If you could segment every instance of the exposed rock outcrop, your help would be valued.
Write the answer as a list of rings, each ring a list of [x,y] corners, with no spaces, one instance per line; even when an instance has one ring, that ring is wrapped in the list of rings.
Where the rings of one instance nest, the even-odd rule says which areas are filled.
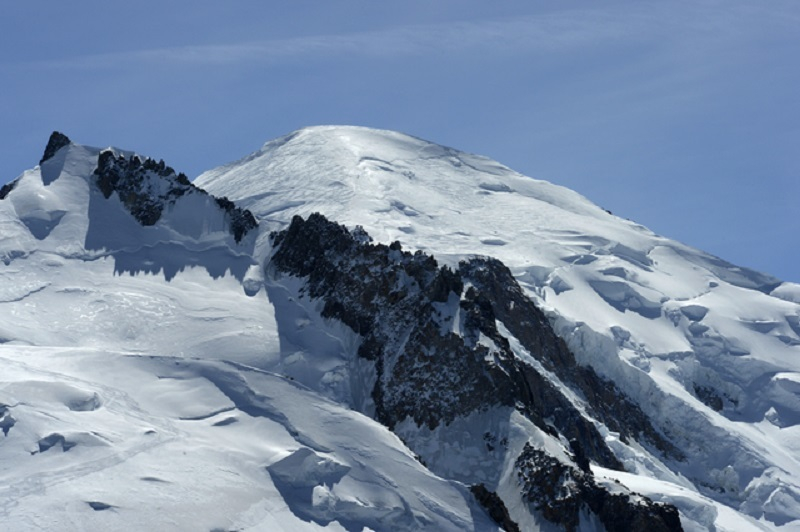
[[[51,135],[46,146],[44,153],[39,163],[40,165],[55,155],[55,153],[63,147],[71,144],[71,140],[65,135],[55,130]]]
[[[17,420],[11,415],[8,405],[0,404],[0,428],[3,432],[4,436],[8,436],[10,429],[15,425]]]
[[[478,501],[487,511],[492,519],[506,532],[520,532],[519,525],[511,519],[510,515],[507,508],[501,498],[495,493],[490,491],[482,484],[477,484],[470,487],[470,490]]]
[[[14,189],[17,184],[18,180],[15,180],[5,184],[0,187],[0,201],[6,198],[10,192]]]
[[[95,171],[98,187],[107,200],[115,191],[125,207],[142,226],[150,226],[157,223],[166,207],[188,193],[208,195],[208,193],[194,186],[183,173],[177,173],[162,160],[157,162],[150,158],[141,159],[135,155],[126,158],[123,154],[117,155],[111,150],[106,150],[100,153]],[[258,225],[251,212],[237,207],[225,197],[214,198],[217,204],[226,214],[236,242],[240,242],[244,235]]]
[[[612,382],[602,378],[590,367],[579,365],[563,340],[556,335],[543,312],[526,296],[508,268],[496,259],[487,257],[474,259],[461,264],[460,272],[475,288],[481,291],[487,317],[484,321],[485,334],[496,334],[495,320],[502,322],[520,342],[543,366],[582,394],[591,408],[593,414],[612,430],[619,433],[624,442],[630,439],[645,440],[665,454],[680,459],[684,458],[682,453],[658,432],[638,405],[621,392]],[[580,441],[585,439],[568,430],[567,439],[576,438]]]
[[[525,498],[548,520],[562,526],[569,532],[579,529],[582,511],[589,510],[597,516],[606,530],[662,532],[682,530],[679,514],[674,506],[656,503],[644,496],[629,493],[620,486],[620,493],[612,493],[597,484],[589,473],[565,464],[528,444],[516,461],[517,472]]]
[[[357,236],[317,213],[305,220],[296,215],[287,229],[271,234],[275,248],[270,263],[271,275],[289,275],[306,280],[299,296],[321,301],[323,317],[339,320],[361,336],[358,355],[375,363],[376,377],[372,393],[376,419],[391,428],[408,418],[430,430],[465,416],[500,406],[515,408],[543,431],[569,443],[568,454],[574,457],[576,466],[567,466],[542,451],[547,463],[540,467],[540,455],[527,451],[516,460],[526,500],[548,519],[569,529],[584,505],[610,524],[611,513],[624,507],[625,523],[666,522],[670,530],[680,529],[675,510],[651,509],[651,502],[637,502],[624,495],[611,495],[593,481],[590,462],[619,470],[621,465],[595,426],[548,377],[516,355],[498,327],[499,322],[548,370],[583,397],[595,415],[621,433],[634,438],[645,438],[666,451],[677,452],[654,429],[644,414],[612,384],[600,378],[591,368],[579,366],[562,340],[557,337],[541,311],[527,298],[506,267],[494,259],[477,258],[461,263],[457,271],[441,266],[429,254],[405,252],[397,241],[391,245],[373,244],[359,232]],[[542,482],[544,493],[559,491],[562,474],[565,467],[586,486],[563,504],[557,499],[538,499],[526,479]],[[494,498],[482,491],[477,495],[490,504]],[[620,409],[621,417],[610,416],[614,408]],[[498,504],[488,509],[500,516]],[[548,470],[531,477],[528,471]]]

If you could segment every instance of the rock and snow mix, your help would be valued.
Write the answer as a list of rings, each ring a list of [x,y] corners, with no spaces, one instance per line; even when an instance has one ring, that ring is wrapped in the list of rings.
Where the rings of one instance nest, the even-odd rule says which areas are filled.
[[[203,174],[193,184],[167,166],[130,152],[83,147],[55,134],[40,164],[0,191],[0,316],[0,518],[12,530],[65,529],[407,530],[652,528],[698,530],[770,530],[800,526],[800,293],[799,286],[730,264],[617,218],[570,190],[518,174],[499,163],[393,132],[350,127],[316,127],[295,132],[230,165]]]

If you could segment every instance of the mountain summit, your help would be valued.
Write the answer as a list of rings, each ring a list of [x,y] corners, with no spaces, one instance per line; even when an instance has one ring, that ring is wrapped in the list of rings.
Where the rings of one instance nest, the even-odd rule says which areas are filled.
[[[328,126],[298,130],[231,164],[204,173],[193,182],[163,163],[123,149],[83,147],[54,132],[40,164],[0,190],[0,365],[2,516],[11,529],[308,530],[772,530],[800,525],[800,288],[665,238],[605,211],[571,190],[520,174],[495,161],[398,133],[354,127]]]

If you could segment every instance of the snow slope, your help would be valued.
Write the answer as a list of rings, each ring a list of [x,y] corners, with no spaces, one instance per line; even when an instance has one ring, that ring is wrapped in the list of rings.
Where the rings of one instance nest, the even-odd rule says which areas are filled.
[[[647,450],[619,447],[619,456],[628,471],[652,480],[654,494],[662,493],[664,481],[713,504],[698,514],[698,525],[737,530],[726,518],[734,508],[742,523],[759,521],[765,527],[800,525],[800,465],[797,446],[800,409],[800,308],[795,297],[798,286],[746,269],[655,234],[640,225],[613,216],[571,190],[518,174],[499,163],[397,133],[353,127],[318,127],[301,130],[271,142],[244,159],[201,175],[194,183],[216,194],[226,195],[255,214],[268,227],[281,228],[294,216],[318,212],[350,227],[361,226],[378,242],[400,241],[405,248],[424,250],[447,264],[475,254],[493,255],[509,266],[528,294],[550,313],[550,320],[581,361],[612,380],[644,409],[661,431],[687,455],[687,460],[667,460]]]
[[[321,302],[307,296],[304,279],[272,273],[270,231],[285,229],[294,216],[318,212],[351,228],[361,225],[378,243],[399,240],[405,249],[422,250],[455,268],[461,259],[487,254],[504,261],[524,290],[543,310],[579,361],[615,383],[684,456],[667,455],[645,443],[624,439],[599,421],[591,420],[625,471],[591,465],[595,480],[610,492],[634,492],[677,506],[685,530],[789,530],[800,525],[800,286],[729,264],[612,215],[570,190],[518,174],[499,163],[397,133],[352,127],[315,127],[271,141],[251,156],[201,175],[194,183],[251,211],[260,225],[238,237],[224,202],[180,184],[164,166],[134,164],[143,189],[158,202],[143,214],[127,189],[99,185],[98,159],[133,161],[134,152],[57,144],[39,165],[0,193],[0,500],[0,518],[8,530],[75,529],[241,530],[368,529],[491,530],[498,528],[468,488],[481,481],[495,489],[522,528],[554,528],[522,499],[514,459],[531,444],[566,464],[572,460],[564,443],[509,408],[473,413],[432,429],[405,419],[391,431],[371,419],[374,366],[356,356],[362,338],[343,323],[323,318]],[[579,411],[586,411],[586,399],[544,368],[500,320],[496,326],[516,358],[543,373]],[[437,309],[460,335],[459,300],[451,298]],[[588,513],[580,524],[586,530],[600,526]],[[481,336],[476,342],[493,350],[493,339]]]
[[[464,485],[437,477],[421,465],[397,437],[381,425],[284,376],[275,313],[283,315],[266,297],[254,254],[255,235],[236,241],[226,227],[225,213],[209,195],[188,191],[174,203],[164,202],[160,219],[149,227],[137,223],[116,192],[104,199],[94,173],[102,150],[69,144],[34,169],[24,173],[0,203],[0,429],[0,517],[4,530],[346,530],[355,523],[374,529],[464,530],[496,528]],[[152,171],[141,178],[150,190],[164,192],[175,184]]]

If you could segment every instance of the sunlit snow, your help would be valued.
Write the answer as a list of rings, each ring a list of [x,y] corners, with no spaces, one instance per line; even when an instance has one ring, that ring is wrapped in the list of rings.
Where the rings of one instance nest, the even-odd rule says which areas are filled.
[[[492,482],[521,526],[542,526],[513,492],[509,461],[493,456],[475,427],[490,424],[505,437],[505,448],[520,449],[529,440],[560,454],[562,444],[510,410],[488,419],[463,418],[430,432],[405,421],[392,432],[369,418],[371,365],[355,356],[360,338],[344,325],[322,319],[314,303],[299,297],[296,278],[269,276],[263,267],[271,253],[268,232],[285,227],[293,216],[319,212],[351,228],[360,225],[378,242],[400,241],[405,249],[422,250],[451,265],[476,254],[500,258],[539,305],[582,363],[611,379],[649,415],[665,435],[693,452],[685,461],[668,460],[601,427],[626,473],[593,467],[598,479],[677,506],[686,530],[768,530],[800,526],[800,294],[797,286],[730,264],[610,214],[573,191],[517,173],[499,163],[397,133],[350,127],[315,127],[276,139],[242,160],[201,175],[194,184],[251,210],[261,222],[258,232],[236,243],[210,201],[199,196],[174,204],[153,227],[140,227],[113,196],[105,201],[90,180],[101,150],[72,144],[35,169],[25,172],[0,206],[0,520],[12,530],[239,530],[368,529],[489,530],[497,528],[469,492],[469,482]],[[441,306],[456,331],[458,304]],[[516,357],[529,356],[506,329]]]

